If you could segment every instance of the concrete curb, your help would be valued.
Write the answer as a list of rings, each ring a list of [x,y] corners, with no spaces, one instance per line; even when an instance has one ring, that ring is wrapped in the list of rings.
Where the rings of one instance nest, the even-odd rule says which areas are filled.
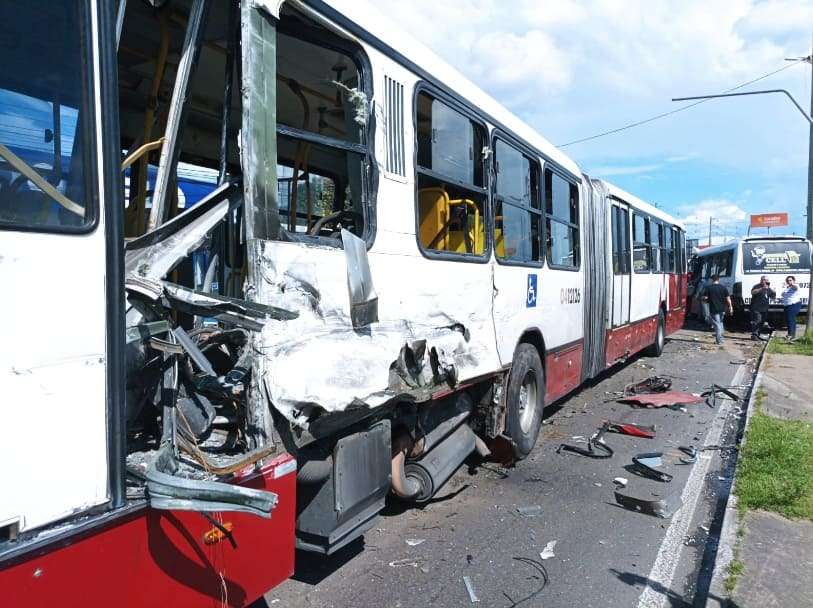
[[[761,353],[755,378],[745,408],[746,417],[742,438],[737,455],[730,491],[727,499],[710,586],[705,606],[709,608],[725,608],[728,604],[727,593],[724,586],[729,565],[734,558],[734,549],[736,544],[738,522],[737,499],[734,493],[737,480],[737,473],[740,452],[747,439],[747,433],[753,413],[757,394],[762,382],[763,373],[768,357],[767,349],[773,337],[773,333]]]

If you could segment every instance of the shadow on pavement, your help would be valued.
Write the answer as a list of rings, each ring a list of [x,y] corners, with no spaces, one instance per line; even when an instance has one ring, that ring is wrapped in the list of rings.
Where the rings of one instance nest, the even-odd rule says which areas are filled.
[[[692,608],[692,605],[675,592],[652,580],[647,577],[631,572],[622,572],[611,568],[608,570],[622,582],[630,586],[638,587],[642,590],[648,586],[658,593],[662,594],[667,598],[668,604],[671,608]],[[721,601],[724,608],[738,608],[737,604],[727,599],[715,598]]]

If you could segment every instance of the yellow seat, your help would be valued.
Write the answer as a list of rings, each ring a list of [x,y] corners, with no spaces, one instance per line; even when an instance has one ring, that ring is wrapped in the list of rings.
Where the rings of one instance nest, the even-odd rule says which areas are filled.
[[[469,199],[450,199],[447,193],[443,187],[427,187],[419,190],[419,234],[421,245],[427,249],[465,253],[483,254],[485,239],[484,227],[479,209],[475,203]],[[467,212],[474,214],[474,222],[469,227],[468,236],[471,246],[467,246],[467,236],[464,230],[451,230],[451,218],[452,208],[465,205]]]

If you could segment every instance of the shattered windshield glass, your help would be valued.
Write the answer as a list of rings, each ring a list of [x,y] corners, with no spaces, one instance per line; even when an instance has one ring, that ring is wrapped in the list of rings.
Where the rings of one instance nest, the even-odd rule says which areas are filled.
[[[79,108],[84,107],[86,72],[82,43],[86,15],[84,4],[66,0],[43,3],[24,3],[0,0],[0,53],[4,57],[5,67],[0,74],[0,223],[38,228],[77,228],[89,222],[85,194],[86,172],[85,161],[87,122]]]

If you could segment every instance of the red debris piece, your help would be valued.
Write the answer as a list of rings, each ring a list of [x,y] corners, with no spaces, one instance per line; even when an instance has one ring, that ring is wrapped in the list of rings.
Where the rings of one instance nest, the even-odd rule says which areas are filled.
[[[654,438],[656,433],[655,426],[647,426],[630,423],[626,423],[607,421],[607,430],[611,432],[645,438]]]
[[[694,404],[702,402],[703,398],[688,392],[674,391],[668,392],[644,394],[625,397],[618,400],[619,402],[653,408],[669,406]]]

